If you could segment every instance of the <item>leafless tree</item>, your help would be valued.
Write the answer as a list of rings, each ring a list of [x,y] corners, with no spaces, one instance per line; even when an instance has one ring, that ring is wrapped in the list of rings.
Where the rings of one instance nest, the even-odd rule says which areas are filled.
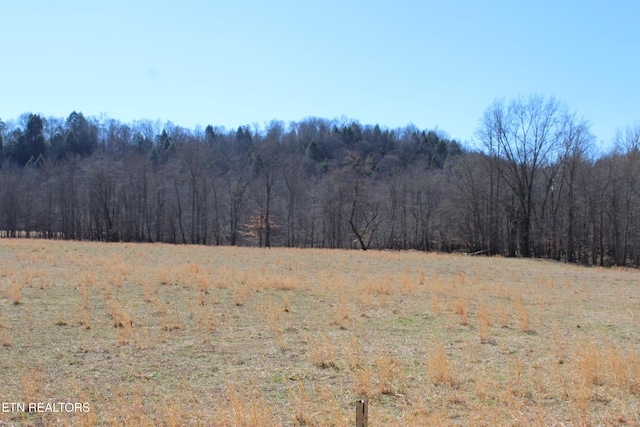
[[[527,98],[519,98],[506,103],[502,101],[495,101],[485,113],[477,132],[478,137],[485,147],[494,168],[511,191],[517,203],[515,215],[518,234],[518,246],[521,256],[530,257],[533,249],[532,230],[534,203],[537,194],[536,181],[541,173],[541,169],[558,158],[558,153],[563,139],[565,119],[568,109],[553,98],[547,99],[541,96],[534,95]]]

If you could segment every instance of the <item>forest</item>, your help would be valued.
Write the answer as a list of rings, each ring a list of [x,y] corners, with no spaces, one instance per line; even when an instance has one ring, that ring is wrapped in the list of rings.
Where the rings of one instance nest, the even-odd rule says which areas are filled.
[[[128,124],[106,116],[86,117],[80,112],[72,112],[66,119],[26,113],[14,120],[0,121],[0,236],[57,239],[215,245],[236,245],[437,251],[517,257],[539,257],[597,266],[638,266],[640,259],[640,123],[619,131],[612,151],[599,153],[587,122],[555,98],[533,95],[509,100],[498,100],[488,107],[477,124],[476,147],[465,146],[440,131],[407,127],[392,129],[347,119],[308,118],[286,124],[280,121],[231,129],[211,125],[189,129],[168,122],[140,120]]]

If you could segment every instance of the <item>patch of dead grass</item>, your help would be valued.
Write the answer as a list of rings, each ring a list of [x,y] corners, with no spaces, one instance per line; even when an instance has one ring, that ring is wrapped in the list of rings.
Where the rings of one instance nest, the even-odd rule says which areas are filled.
[[[639,423],[636,408],[640,407],[640,362],[636,318],[640,296],[634,269],[590,269],[548,262],[435,254],[286,249],[222,248],[188,246],[111,244],[0,239],[0,357],[2,361],[2,400],[89,401],[92,413],[27,419],[47,425],[229,425],[346,425],[353,422],[355,398],[369,396],[369,425],[633,425]],[[24,424],[25,419],[15,414],[0,414],[0,422]]]

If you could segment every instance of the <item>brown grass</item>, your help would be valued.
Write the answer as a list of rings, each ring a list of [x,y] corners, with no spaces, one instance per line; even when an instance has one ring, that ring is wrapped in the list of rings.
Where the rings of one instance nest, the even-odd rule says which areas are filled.
[[[319,368],[337,368],[336,357],[336,348],[334,344],[325,333],[321,333],[316,337],[307,336],[308,349],[309,359],[311,364]]]
[[[391,356],[388,352],[384,352],[383,354],[376,357],[375,362],[378,380],[378,394],[403,394],[405,385],[404,370],[402,365],[395,357]]]
[[[590,269],[550,262],[403,252],[228,248],[185,246],[112,244],[0,239],[0,395],[2,402],[88,402],[92,412],[83,414],[27,414],[0,412],[0,425],[152,426],[205,425],[341,426],[354,424],[355,398],[369,396],[369,425],[437,425],[640,425],[640,362],[637,323],[640,295],[637,271],[628,269]]]
[[[488,308],[483,298],[478,304],[476,316],[478,325],[477,325],[480,341],[481,343],[485,343],[489,342],[490,330],[490,321]]]
[[[14,305],[18,305],[22,303],[22,292],[23,284],[21,279],[17,277],[13,276],[10,280],[8,288],[8,294],[9,298]]]
[[[460,295],[455,299],[454,311],[460,318],[459,323],[464,326],[468,325],[468,313],[464,297]]]
[[[442,344],[437,341],[429,355],[428,368],[429,373],[432,383],[435,385],[445,384],[451,386],[453,385],[453,378],[451,365],[445,354],[444,348]]]

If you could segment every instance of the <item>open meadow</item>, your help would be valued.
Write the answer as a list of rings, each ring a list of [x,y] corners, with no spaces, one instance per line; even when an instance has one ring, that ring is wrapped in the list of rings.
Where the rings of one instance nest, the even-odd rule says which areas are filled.
[[[2,239],[0,248],[0,425],[70,426],[346,426],[355,424],[355,399],[369,396],[369,426],[461,425],[465,426],[640,425],[640,274],[637,270],[587,268],[546,261],[403,252],[246,248]],[[38,410],[28,412],[29,404],[41,404]]]

